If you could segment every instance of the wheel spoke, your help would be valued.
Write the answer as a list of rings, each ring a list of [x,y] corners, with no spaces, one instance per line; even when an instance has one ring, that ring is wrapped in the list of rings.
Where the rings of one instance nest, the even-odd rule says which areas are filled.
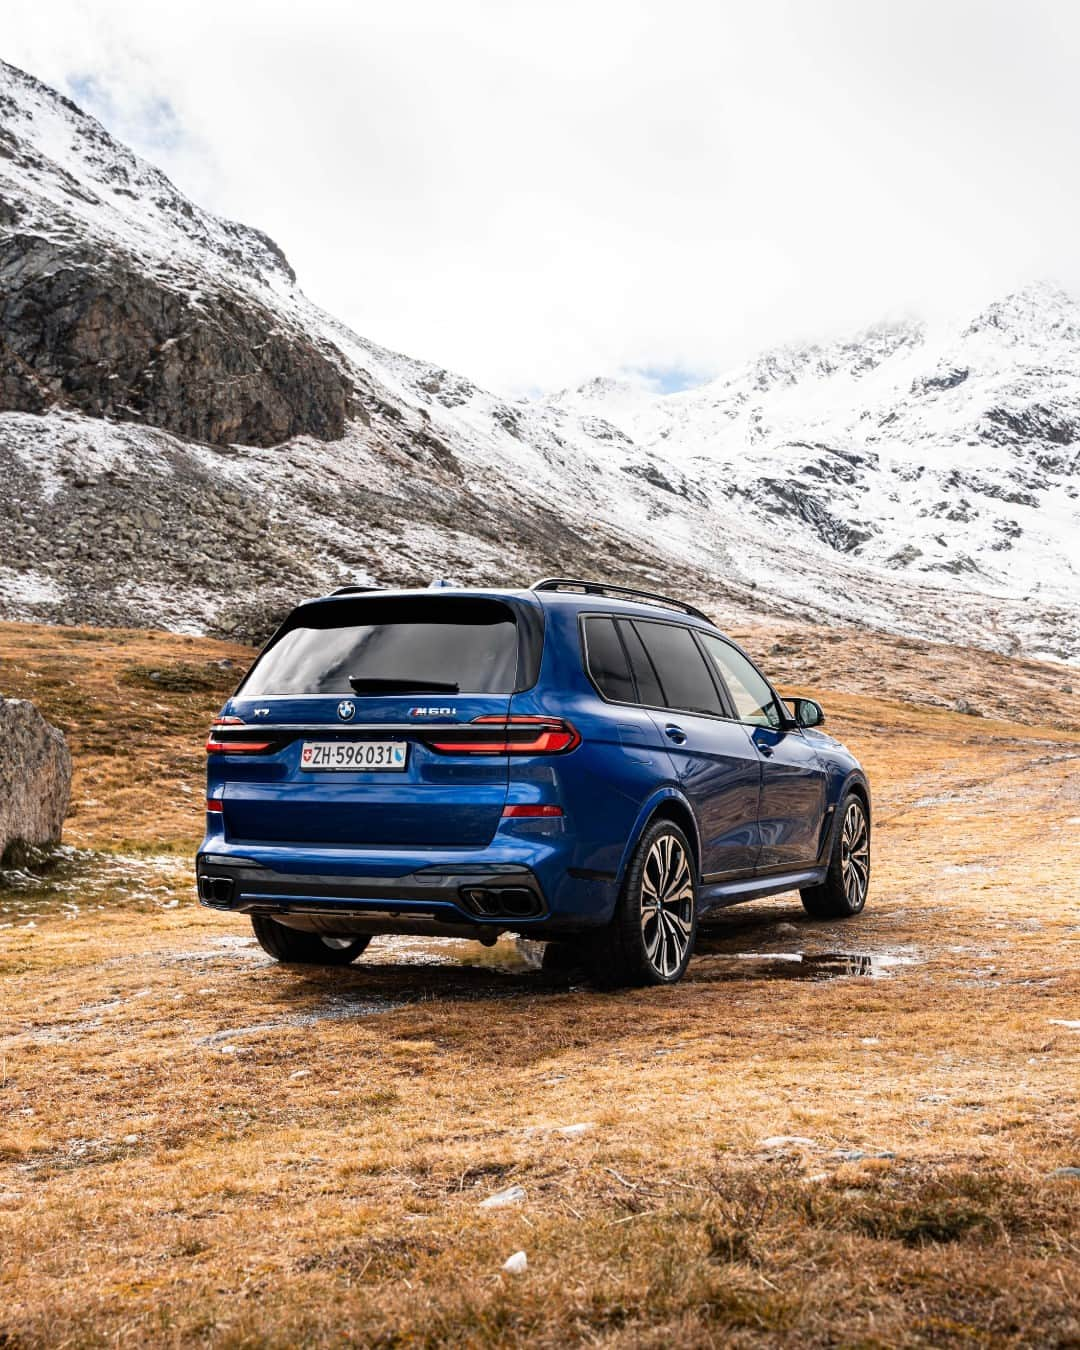
[[[663,895],[664,902],[674,899],[677,894],[682,894],[690,887],[691,881],[689,866],[686,859],[682,855]]]
[[[670,916],[665,915],[665,929],[666,933],[665,948],[665,957],[664,974],[671,975],[676,970],[681,959],[681,952],[677,937],[672,924],[670,922]]]
[[[671,925],[676,936],[688,941],[691,933],[691,923],[675,910],[670,909],[665,912],[665,916]]]
[[[659,852],[654,848],[650,852],[643,870],[643,885],[647,884],[650,894],[658,895],[662,889],[663,875],[663,864]]]
[[[663,937],[663,927],[658,910],[653,909],[642,916],[642,929],[643,941],[646,955],[650,961],[655,961],[658,949]],[[649,929],[650,922],[652,926],[652,932],[650,936]]]

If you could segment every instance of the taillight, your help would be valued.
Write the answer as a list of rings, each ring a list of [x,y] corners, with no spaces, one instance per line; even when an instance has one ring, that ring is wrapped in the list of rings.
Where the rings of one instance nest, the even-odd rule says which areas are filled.
[[[271,742],[265,741],[260,742],[239,740],[233,741],[223,741],[215,739],[214,728],[240,726],[244,725],[243,719],[233,716],[220,716],[214,719],[205,747],[206,753],[263,753],[271,747]]]
[[[223,741],[215,740],[212,731],[205,745],[206,753],[247,753],[251,754],[264,752],[270,748],[271,742],[237,741]]]
[[[477,754],[558,754],[574,750],[582,741],[575,727],[564,719],[541,716],[515,716],[485,715],[476,718],[470,725],[491,724],[493,729],[490,737],[479,734],[460,740],[434,741],[430,743],[433,749],[448,753]]]
[[[223,800],[210,798],[206,802],[206,810],[210,813],[223,813]]]

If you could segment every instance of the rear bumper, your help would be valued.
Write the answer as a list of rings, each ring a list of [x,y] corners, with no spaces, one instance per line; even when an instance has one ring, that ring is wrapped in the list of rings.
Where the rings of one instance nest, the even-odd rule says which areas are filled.
[[[556,842],[541,838],[532,848],[514,850],[519,857],[492,858],[492,851],[443,850],[420,856],[413,850],[329,849],[299,851],[279,847],[232,844],[209,835],[195,862],[200,903],[219,910],[272,915],[296,926],[329,930],[336,922],[342,931],[387,932],[452,932],[464,937],[477,935],[480,930],[571,932],[605,923],[614,909],[615,878],[578,874]]]

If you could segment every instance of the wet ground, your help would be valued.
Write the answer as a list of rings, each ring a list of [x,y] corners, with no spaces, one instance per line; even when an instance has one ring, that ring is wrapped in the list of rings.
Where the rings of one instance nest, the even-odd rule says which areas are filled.
[[[866,913],[845,923],[811,922],[794,894],[710,915],[684,983],[671,988],[598,993],[572,969],[549,974],[519,945],[382,937],[349,969],[283,968],[261,952],[244,920],[195,905],[188,858],[156,833],[175,801],[159,811],[152,796],[169,766],[154,767],[154,786],[119,786],[145,814],[145,834],[129,843],[91,835],[92,822],[127,819],[100,785],[78,824],[92,853],[70,856],[49,876],[8,878],[0,899],[0,1345],[312,1345],[412,1343],[641,1346],[695,1345],[1068,1345],[1080,1343],[1077,1095],[1080,1067],[1080,742],[1052,729],[988,728],[983,721],[850,696],[830,724],[866,762],[876,795],[875,872]],[[517,1187],[525,1196],[489,1209],[480,1202]],[[511,1277],[502,1265],[525,1250],[527,1271]],[[103,755],[99,784],[120,769]]]

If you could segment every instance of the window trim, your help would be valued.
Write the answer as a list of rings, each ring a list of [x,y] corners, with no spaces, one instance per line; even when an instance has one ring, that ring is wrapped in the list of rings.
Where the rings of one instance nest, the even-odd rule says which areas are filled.
[[[620,621],[632,624],[637,620],[650,623],[660,623],[687,630],[693,635],[721,636],[718,632],[705,630],[672,619],[647,617],[597,610],[583,611],[578,614],[579,636],[583,673],[600,699],[611,706],[637,708],[652,712],[700,717],[716,721],[734,722],[740,725],[758,725],[741,723],[737,717],[726,712],[710,713],[697,710],[673,708],[665,704],[652,704],[643,702],[640,697],[631,702],[611,698],[601,690],[593,677],[589,666],[586,625],[589,619],[602,618],[612,620],[624,652],[635,693],[639,692],[637,678],[620,629]],[[714,670],[715,664],[698,643],[699,650],[716,688],[722,708],[735,708],[725,687]],[[653,665],[653,671],[659,686],[663,691],[662,682]],[[652,663],[647,648],[639,635],[647,659]]]

